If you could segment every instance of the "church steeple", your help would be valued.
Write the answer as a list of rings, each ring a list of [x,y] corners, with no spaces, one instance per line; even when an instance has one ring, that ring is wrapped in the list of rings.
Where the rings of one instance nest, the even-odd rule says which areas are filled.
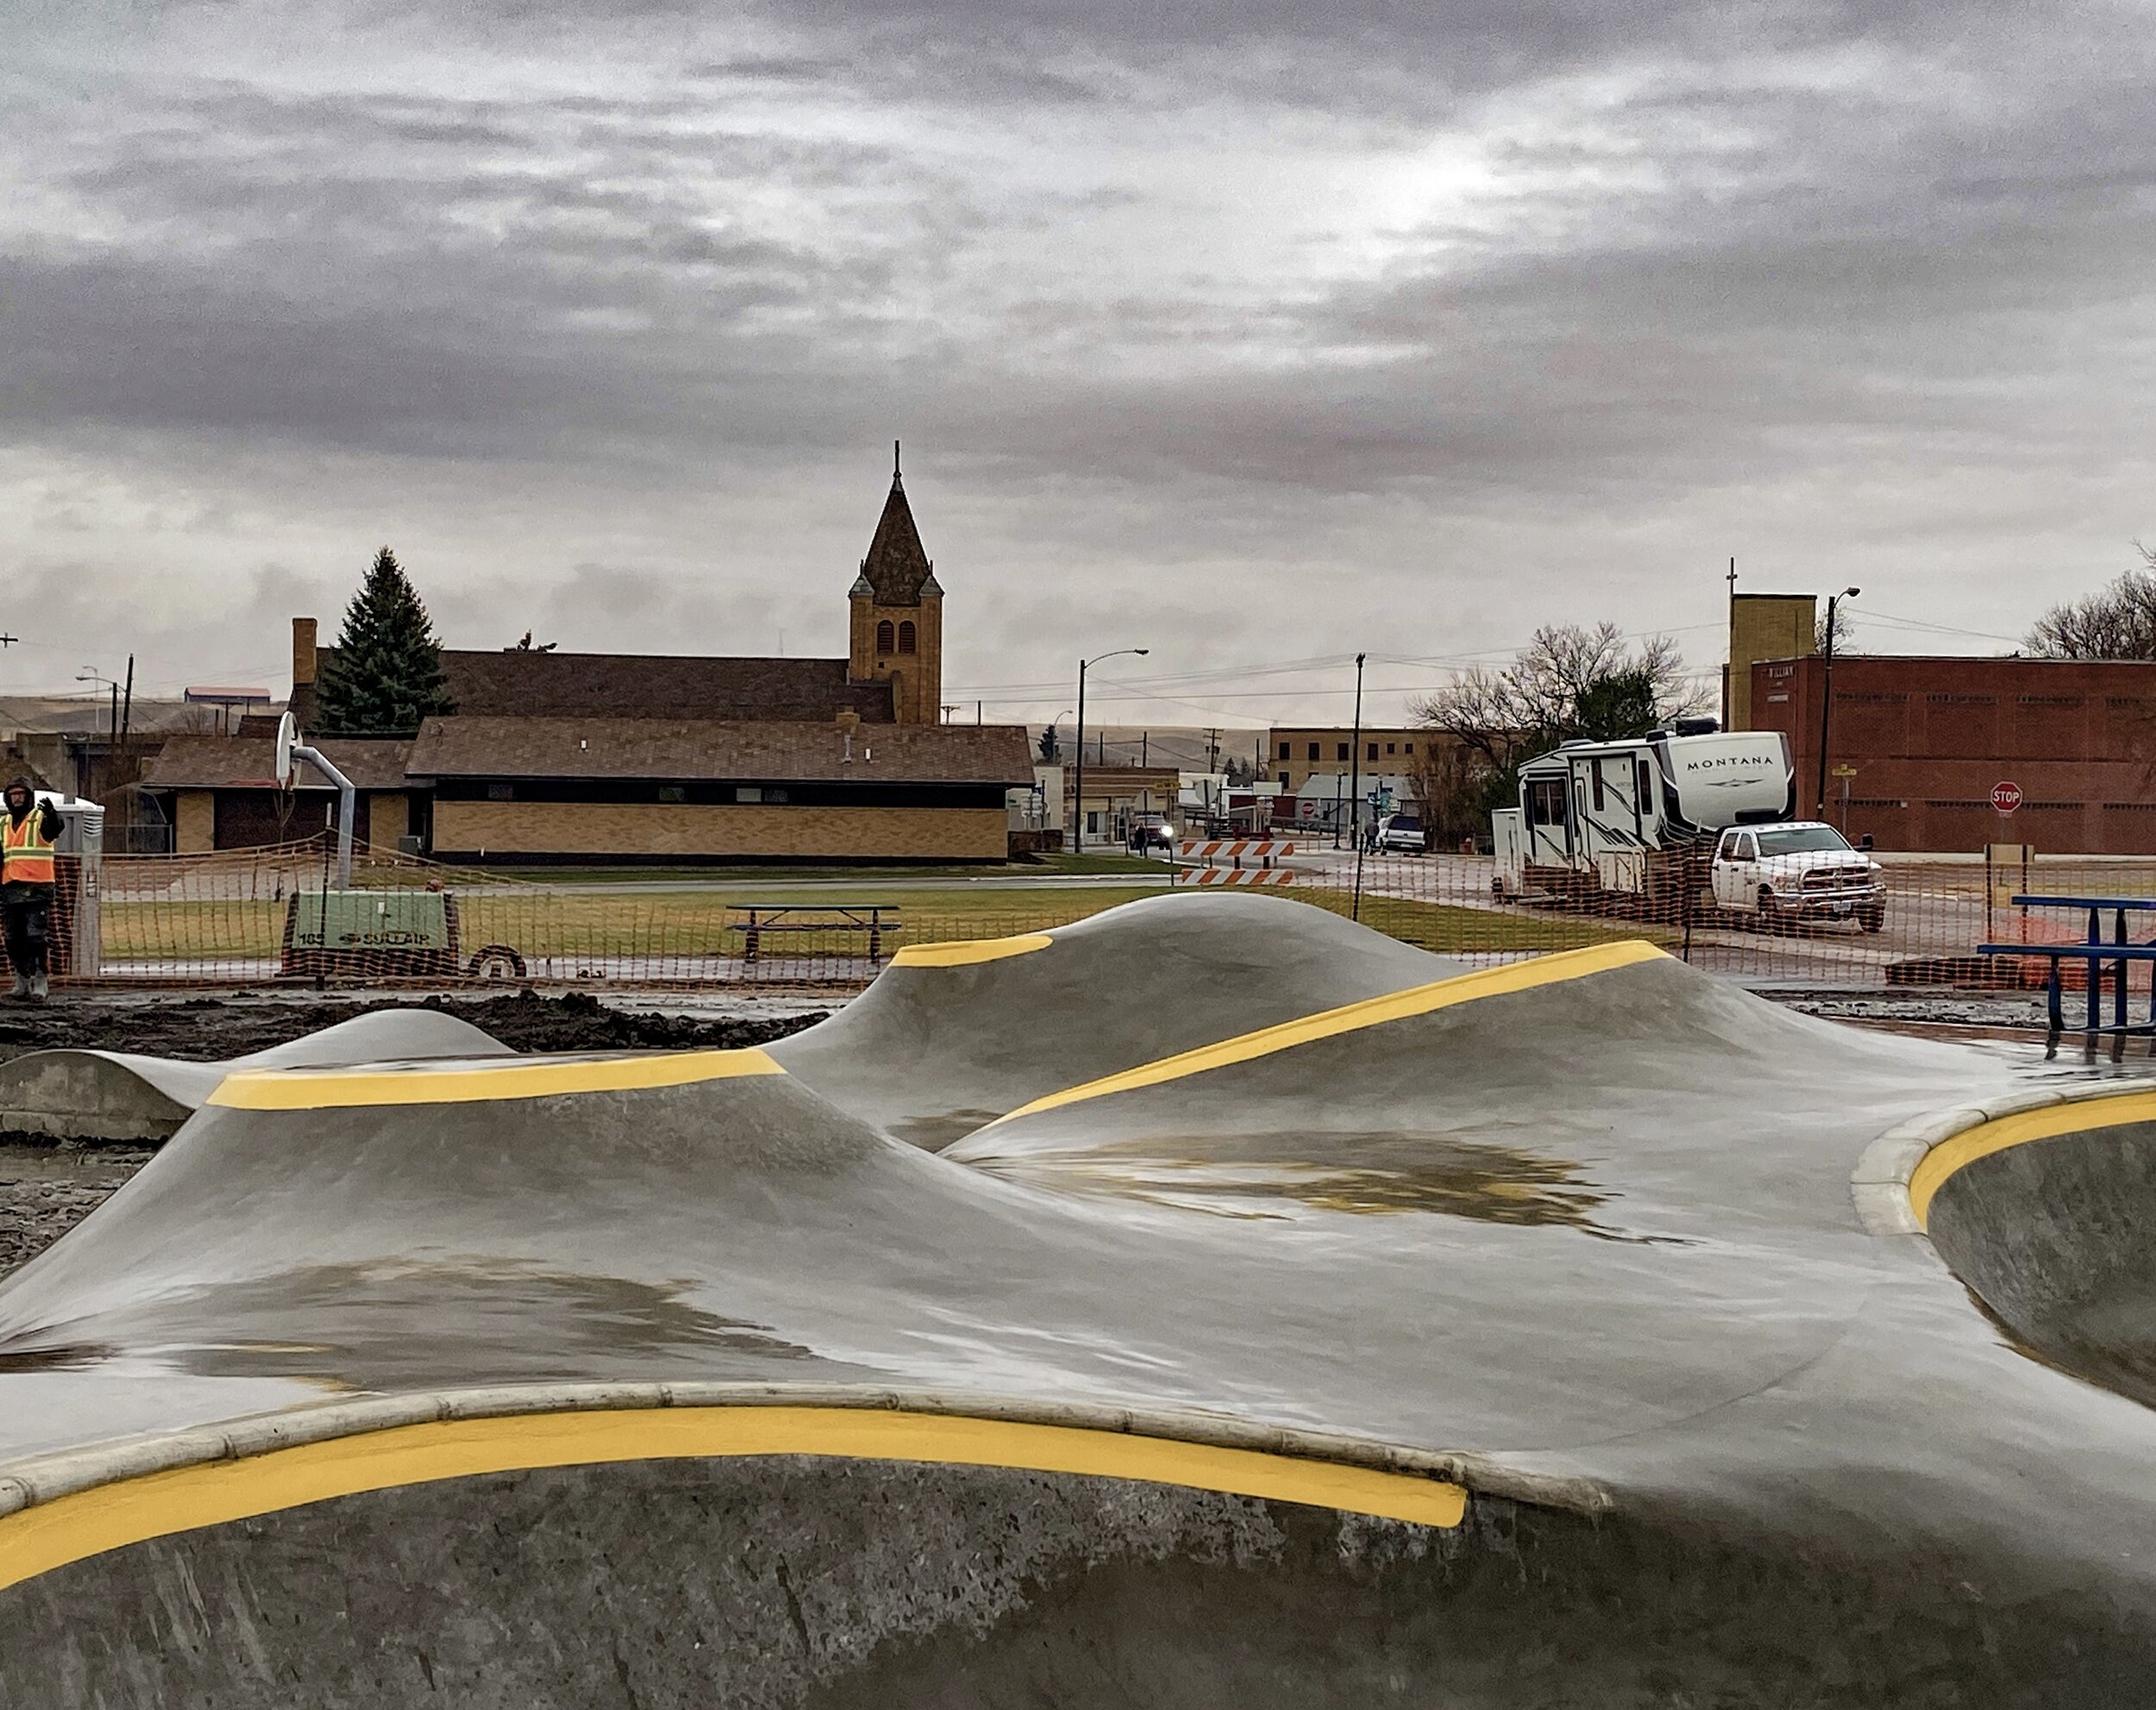
[[[899,442],[894,441],[893,476],[891,488],[866,557],[861,561],[860,576],[881,603],[893,605],[917,604],[933,581],[932,564],[925,553],[905,492],[899,457]]]
[[[887,680],[891,685],[893,717],[899,723],[933,723],[940,719],[942,591],[924,548],[904,489],[899,442],[893,441],[893,479],[884,508],[849,595],[851,609],[849,678],[856,682]]]

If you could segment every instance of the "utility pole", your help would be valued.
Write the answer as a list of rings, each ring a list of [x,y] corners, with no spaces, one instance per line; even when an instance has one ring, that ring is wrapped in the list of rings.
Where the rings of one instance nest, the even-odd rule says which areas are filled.
[[[132,685],[135,670],[135,655],[129,655],[128,662],[120,729],[120,739],[123,743],[131,737],[131,714]]]
[[[1829,597],[1825,647],[1819,755],[1817,764],[1816,818],[1824,821],[1827,810],[1827,749],[1830,730],[1836,617],[1839,600],[1858,597],[1861,590],[1852,586]]]
[[[1736,557],[1730,557],[1727,579],[1728,586],[1726,647],[1727,661],[1724,668],[1722,687],[1721,726],[1726,730],[1730,728],[1733,709],[1733,686],[1736,666],[1733,647],[1736,588],[1737,579]]]

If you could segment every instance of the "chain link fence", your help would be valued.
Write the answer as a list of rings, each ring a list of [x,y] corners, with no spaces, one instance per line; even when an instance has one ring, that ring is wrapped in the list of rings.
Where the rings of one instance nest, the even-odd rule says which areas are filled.
[[[1863,856],[1770,882],[1695,861],[1651,894],[1612,894],[1590,880],[1515,888],[1500,882],[1496,861],[1486,855],[1365,856],[1358,876],[1351,856],[1298,880],[1297,893],[1408,942],[1477,961],[1627,936],[1647,938],[1702,968],[1754,983],[1860,990],[1924,987],[2007,990],[2041,988],[2049,966],[2041,955],[1982,955],[1979,946],[2079,943],[2089,930],[2087,909],[2017,905],[2015,895],[2156,898],[2156,858],[2045,856],[1994,868],[1979,858],[1888,856],[1874,875]],[[2069,961],[2061,971],[2069,987],[2085,979],[2085,965]],[[2156,916],[2141,930],[2156,936]]]
[[[273,981],[435,987],[508,981],[617,987],[862,987],[904,945],[1006,936],[1062,925],[1147,893],[1161,882],[1136,876],[1130,884],[947,886],[863,880],[819,894],[774,870],[765,901],[743,886],[629,877],[564,883],[454,868],[377,850],[362,855],[348,888],[336,885],[333,850],[316,842],[204,855],[107,855],[94,870],[63,857],[54,968],[65,980],[131,987],[232,987]],[[1885,863],[1876,905],[1823,896],[1722,898],[1706,881],[1661,886],[1654,901],[1584,888],[1506,893],[1488,856],[1365,856],[1308,863],[1269,894],[1350,915],[1404,942],[1482,964],[1626,937],[1645,937],[1703,968],[1757,983],[1871,990],[1907,986],[2033,989],[2045,980],[2041,958],[1979,955],[1981,943],[2063,943],[2084,936],[2086,912],[2021,907],[2008,899],[2025,889],[2076,895],[2156,897],[2156,860],[2047,858],[2005,875],[1969,861],[1893,859]]]

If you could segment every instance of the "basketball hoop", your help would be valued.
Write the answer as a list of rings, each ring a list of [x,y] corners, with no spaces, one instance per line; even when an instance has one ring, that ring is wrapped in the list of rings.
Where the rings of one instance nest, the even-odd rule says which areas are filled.
[[[279,790],[287,792],[291,792],[296,781],[296,749],[298,736],[296,722],[290,711],[281,716],[275,739],[273,774]]]

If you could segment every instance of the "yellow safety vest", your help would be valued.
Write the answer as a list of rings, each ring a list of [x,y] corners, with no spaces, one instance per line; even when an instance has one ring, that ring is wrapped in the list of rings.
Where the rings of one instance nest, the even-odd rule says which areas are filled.
[[[24,882],[48,886],[57,882],[53,843],[41,836],[42,807],[34,800],[30,811],[19,824],[4,807],[0,807],[0,882]]]

